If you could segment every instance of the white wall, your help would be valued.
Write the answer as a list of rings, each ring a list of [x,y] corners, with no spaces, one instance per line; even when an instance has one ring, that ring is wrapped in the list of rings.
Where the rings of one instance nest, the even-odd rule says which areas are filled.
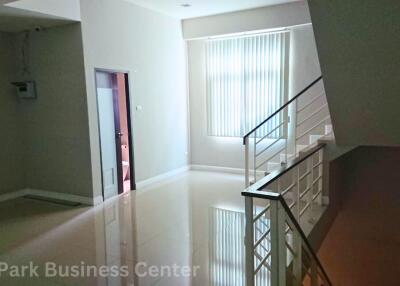
[[[0,33],[0,121],[0,132],[1,136],[0,143],[0,194],[16,191],[24,187],[24,166],[22,160],[25,146],[22,141],[22,135],[21,124],[18,101],[15,90],[11,84],[15,79],[15,50],[13,44],[13,40],[12,36],[8,34]]]
[[[248,10],[211,16],[183,20],[182,22],[184,37],[186,39],[191,39],[236,33],[243,32],[294,26],[311,23],[309,12],[307,5],[304,1],[297,2]]]
[[[141,181],[184,166],[188,164],[188,138],[185,46],[181,33],[181,25],[180,21],[121,0],[83,0],[81,4],[81,13],[84,48],[91,147],[93,181],[95,195],[101,194],[101,175],[99,141],[94,68],[104,68],[130,72],[131,103],[134,143],[136,180]],[[134,108],[139,104],[144,108],[139,112]]]
[[[290,46],[289,82],[289,99],[295,96],[302,90],[321,75],[321,71],[316,46],[312,25],[308,25],[306,26],[296,27],[291,29]],[[323,81],[320,81],[308,91],[302,95],[298,102],[302,107],[312,99],[324,92],[324,86]],[[303,133],[317,124],[327,116],[327,109],[324,109],[323,111],[313,117],[304,124],[298,127],[298,135]],[[304,136],[297,144],[308,144],[308,136]],[[313,129],[312,133],[317,134],[323,131],[323,126]],[[294,132],[295,124],[295,120],[291,120],[290,128],[291,132]],[[307,110],[301,114],[300,121],[304,119],[309,113]],[[316,103],[323,105],[324,99],[319,99]],[[294,119],[296,114],[292,112],[292,118]]]
[[[212,137],[207,135],[207,112],[206,97],[205,42],[204,40],[196,40],[188,42],[189,74],[190,113],[190,124],[191,160],[192,164],[201,165],[207,165],[223,167],[243,168],[244,156],[241,138],[234,138]]]
[[[294,96],[309,84],[321,75],[320,63],[319,62],[312,25],[308,25],[306,26],[291,28],[290,47],[290,57],[289,72],[290,76],[289,91],[289,98]]]
[[[189,74],[190,98],[190,116],[191,156],[192,164],[199,165],[206,165],[235,168],[244,168],[244,149],[241,138],[233,138],[213,137],[207,136],[207,127],[205,63],[205,40],[194,40],[188,42]],[[291,29],[290,46],[290,58],[289,97],[295,96],[300,91],[314,80],[321,74],[319,64],[312,27],[310,24],[305,26],[298,27]]]
[[[400,62],[400,1],[393,0],[381,1],[368,0],[364,1],[341,1],[319,0],[309,2],[321,64],[325,79],[327,92],[327,97],[331,111],[334,130],[337,144],[345,146],[371,145],[390,146],[400,146],[399,118],[400,94],[399,68]]]
[[[61,27],[53,28],[38,32],[29,32],[29,37],[25,39],[25,34],[0,34],[0,131],[3,135],[0,141],[0,194],[21,190],[27,188],[92,198],[92,190],[90,166],[90,149],[88,131],[86,97],[81,30],[79,24],[74,24]],[[37,99],[33,100],[24,100],[18,99],[16,91],[12,86],[10,82],[32,80],[36,81]],[[22,49],[25,53],[25,69],[23,69]]]
[[[14,80],[36,80],[37,100],[20,100],[18,117],[23,121],[24,153],[25,187],[41,190],[88,197],[92,197],[92,191],[90,161],[90,153],[84,67],[81,29],[79,24],[73,24],[64,26],[47,29],[40,32],[30,32],[27,49],[29,73],[22,74],[22,63],[21,52],[24,35],[17,35],[14,45],[18,53],[15,61],[18,67]]]

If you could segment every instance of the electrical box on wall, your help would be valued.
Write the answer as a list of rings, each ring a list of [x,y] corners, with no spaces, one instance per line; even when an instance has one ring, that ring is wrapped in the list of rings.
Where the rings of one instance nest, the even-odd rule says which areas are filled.
[[[11,83],[16,87],[18,97],[21,99],[35,99],[37,98],[36,91],[36,85],[34,81],[26,81],[24,82],[15,82]]]

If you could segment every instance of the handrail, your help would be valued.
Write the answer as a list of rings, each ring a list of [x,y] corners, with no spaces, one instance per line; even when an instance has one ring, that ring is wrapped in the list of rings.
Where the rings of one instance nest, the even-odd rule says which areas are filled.
[[[248,197],[280,201],[290,219],[299,233],[314,259],[318,265],[330,286],[332,284],[326,272],[309,242],[307,237],[301,228],[298,222],[294,216],[290,208],[285,201],[283,195],[279,193],[266,191],[260,191],[267,186],[274,182],[291,170],[312,156],[327,145],[324,143],[318,143],[307,151],[302,155],[290,161],[284,166],[283,166],[278,170],[266,176],[242,192],[242,196]]]
[[[313,258],[316,262],[326,279],[329,285],[333,285],[330,280],[322,264],[316,254],[314,250],[309,242],[307,237],[301,228],[299,224],[294,216],[291,211],[290,208],[285,201],[282,195],[278,193],[269,192],[263,191],[246,191],[242,192],[243,197],[244,196],[255,198],[267,199],[270,200],[279,201],[282,205],[286,213],[299,233],[304,243],[305,243]]]
[[[246,189],[243,193],[247,192],[252,193],[257,192],[278,179],[284,175],[292,169],[310,157],[320,150],[325,147],[326,143],[319,143],[308,150],[303,153],[306,153],[296,158],[289,161],[279,169],[269,174],[253,184]],[[264,193],[266,192],[261,192]]]
[[[322,75],[315,80],[305,88],[301,91],[295,96],[287,102],[277,110],[254,128],[243,137],[243,143],[245,146],[246,142],[246,139],[259,128],[272,118],[275,116],[290,104],[298,98],[307,91],[318,82],[322,79]]]

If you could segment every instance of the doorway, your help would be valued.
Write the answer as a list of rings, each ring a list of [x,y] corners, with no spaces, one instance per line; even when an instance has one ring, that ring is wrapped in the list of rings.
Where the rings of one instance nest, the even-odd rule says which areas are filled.
[[[128,73],[102,70],[95,70],[99,126],[101,154],[101,160],[103,195],[104,200],[132,190],[136,190],[135,181],[133,143],[131,132],[131,121]]]

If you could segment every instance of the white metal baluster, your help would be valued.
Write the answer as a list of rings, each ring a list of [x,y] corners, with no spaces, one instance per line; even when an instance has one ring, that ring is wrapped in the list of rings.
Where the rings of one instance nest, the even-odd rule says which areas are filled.
[[[309,206],[307,210],[303,213],[306,214],[307,212],[310,214],[309,218],[309,222],[313,224],[314,220],[312,216],[313,202],[312,182],[312,177],[313,169],[312,171],[313,165],[313,155],[306,160],[306,171],[308,174],[305,179],[306,181],[306,186],[307,194],[303,195],[306,197],[306,207]]]
[[[292,273],[294,280],[294,284],[292,278],[291,280],[293,284],[290,285],[301,285],[303,271],[302,273],[302,256],[301,252],[302,246],[302,241],[300,233],[297,231],[295,226],[293,222],[289,219],[287,223],[289,227],[292,231],[291,236],[291,245],[293,253],[293,259],[292,263],[293,265],[293,269]]]
[[[254,286],[254,280],[255,276],[254,271],[254,225],[253,216],[254,218],[253,211],[253,197],[246,197],[245,200],[246,226],[245,224],[245,253],[246,257],[245,261],[246,265],[246,286]]]
[[[254,143],[253,143],[254,145],[253,149],[254,155],[254,182],[253,180],[254,184],[257,180],[257,142],[256,144],[257,140],[257,130],[255,130],[254,135]]]
[[[278,261],[279,257],[279,237],[278,233],[279,231],[278,220],[279,222],[278,215],[278,202],[276,201],[270,201],[271,206],[270,209],[270,217],[271,239],[271,285],[278,286],[279,284],[279,265]]]
[[[324,160],[323,155],[323,150],[320,150],[318,153],[318,162],[322,162],[323,163],[318,166],[318,176],[322,176],[321,177],[318,182],[318,193],[320,194],[317,199],[318,199],[318,201],[319,205],[323,205],[323,184],[323,165],[324,167],[323,160]]]
[[[246,188],[250,186],[250,182],[249,175],[250,177],[249,162],[249,137],[246,137],[245,140],[245,184]]]
[[[294,174],[296,182],[296,195],[297,205],[295,217],[300,225],[301,218],[300,214],[301,210],[300,197],[301,192],[300,185],[300,169],[299,164],[294,171]]]
[[[295,113],[294,111],[295,115],[294,130],[294,150],[295,158],[297,155],[297,132],[298,116],[298,101],[297,99],[293,102],[295,102],[295,108],[294,106]]]
[[[296,256],[294,260],[294,269],[293,273],[296,280],[294,285],[301,285],[302,277],[302,239],[299,233],[294,228],[293,235],[293,246],[296,253]],[[300,213],[301,209],[300,198],[300,169],[298,165],[293,172],[293,179],[296,183],[296,191],[295,195],[296,205],[295,210],[297,211],[293,214],[300,225]]]
[[[289,141],[288,130],[290,118],[289,115],[289,107],[286,107],[285,110],[284,120],[285,120],[284,128],[285,146],[285,164],[289,163],[288,162],[288,139]]]
[[[270,222],[271,226],[271,285],[276,286],[282,286],[286,285],[286,247],[285,242],[286,215],[284,210],[280,202],[275,200],[271,200]]]
[[[280,202],[278,204],[278,216],[279,222],[278,220],[279,240],[279,285],[286,286],[286,282],[287,262],[287,257],[286,236],[286,214],[285,210]]]
[[[293,101],[292,105],[288,106],[288,113],[289,115],[288,120],[288,124],[289,128],[288,135],[290,140],[289,141],[289,153],[292,154],[296,154],[295,140],[296,136],[296,124],[297,112],[296,114],[297,106],[297,100]]]

